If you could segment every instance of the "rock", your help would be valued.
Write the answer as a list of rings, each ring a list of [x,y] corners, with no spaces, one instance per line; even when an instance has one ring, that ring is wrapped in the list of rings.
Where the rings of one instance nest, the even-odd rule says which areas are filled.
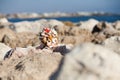
[[[110,36],[120,35],[120,32],[114,29],[112,25],[112,24],[105,22],[101,22],[96,25],[94,27],[92,31],[92,35],[93,33],[94,38],[93,42],[97,43],[101,43],[107,38],[112,37]]]
[[[72,22],[68,21],[65,21],[63,22],[65,26],[70,26],[71,27],[76,25]]]
[[[37,53],[41,52],[39,51],[41,50],[38,50],[34,47],[30,46],[26,48],[18,47],[12,49],[8,52],[6,54],[4,58],[5,60],[10,58],[15,59],[20,58],[25,56],[30,55]]]
[[[13,27],[11,22],[10,22],[5,18],[1,18],[0,21],[0,28],[7,28],[5,27],[10,28],[12,29],[14,26]]]
[[[81,22],[79,23],[79,27],[83,29],[88,29],[86,30],[92,31],[94,26],[99,23],[98,21],[93,19],[89,19],[88,21]]]
[[[66,26],[56,26],[54,27],[57,32],[58,32],[59,36],[80,36],[82,34],[86,34],[87,35],[92,33],[90,31],[85,29],[81,29],[80,27],[72,26],[74,27]]]
[[[84,35],[76,36],[66,36],[61,39],[61,43],[66,44],[70,44],[77,45],[82,43],[91,42],[92,40],[92,36],[90,36],[83,34]]]
[[[62,44],[58,44],[58,46],[53,48],[46,47],[42,49],[41,50],[40,46],[35,47],[29,46],[25,48],[19,47],[13,48],[10,50],[8,50],[10,51],[6,53],[4,59],[6,59],[10,58],[15,59],[23,57],[28,55],[32,55],[36,53],[45,53],[43,54],[48,53],[50,54],[55,53],[65,55],[66,54],[72,50],[73,46],[72,44],[66,44],[68,45]]]
[[[116,30],[120,30],[120,21],[115,21],[117,22],[113,23],[114,27]]]
[[[19,42],[19,44],[16,44],[21,47],[27,47],[27,46],[35,46],[37,45],[40,44],[40,41],[38,35],[31,32],[22,32],[17,34],[18,42]],[[20,44],[20,45],[19,45]]]
[[[60,27],[65,25],[60,21],[56,20],[52,20],[52,19],[48,21],[48,24],[53,27],[55,26],[59,26]]]
[[[72,29],[68,31],[68,35],[70,36],[65,35],[67,36],[63,36],[60,38],[60,42],[66,44],[74,44],[75,45],[86,42],[91,42],[93,38],[93,37],[90,31],[84,29],[76,28],[78,27],[74,28],[76,27],[72,28]]]
[[[119,54],[120,54],[120,37],[118,36],[115,36],[111,37],[105,40],[102,44],[104,46],[110,49]]]
[[[37,34],[41,31],[43,27],[50,27],[59,26],[63,26],[65,25],[61,22],[56,20],[48,20],[50,21],[44,20],[38,20],[36,21],[31,22],[33,21],[30,22],[26,21],[18,22],[14,23],[16,33],[17,32],[32,32]]]
[[[0,24],[3,23],[8,23],[8,20],[5,18],[0,18]]]
[[[83,34],[87,35],[91,35],[91,32],[89,30],[78,28],[80,27],[72,27],[74,28],[70,28],[68,32],[69,34],[70,35],[75,36],[79,36]]]
[[[109,34],[113,32],[112,31],[116,31],[115,30],[112,25],[112,24],[105,22],[99,22],[99,23],[95,25],[92,31],[92,33],[99,33],[103,31],[105,32],[106,30],[108,34],[109,33]],[[110,30],[111,32],[109,32]]]
[[[49,80],[49,76],[56,70],[62,57],[60,54],[55,53],[51,54],[48,51],[47,53],[44,49],[44,51],[39,53],[35,53],[31,55],[28,55],[24,57],[17,59],[13,59],[5,60],[4,63],[3,61],[1,66],[0,64],[0,78],[3,80],[8,80],[6,79],[13,80],[11,79],[18,80]]]
[[[0,61],[3,61],[4,59],[5,54],[11,49],[11,48],[7,46],[3,43],[0,43]]]
[[[5,35],[2,41],[4,43],[9,46],[13,48],[17,47],[21,47],[34,46],[40,44],[39,38],[36,34],[29,32],[23,32],[19,33],[15,33],[17,34],[14,36],[10,36],[9,34]]]
[[[73,46],[72,44],[65,44],[67,45],[63,44],[59,44],[53,51],[54,52],[58,52],[62,54],[63,55],[64,55],[68,53],[72,50]]]
[[[59,36],[68,35],[69,35],[69,33],[70,27],[66,26],[54,26],[55,29],[59,35]]]
[[[4,36],[7,35],[12,36],[16,36],[16,35],[11,29],[7,28],[1,28],[0,31],[0,41],[2,41]]]
[[[57,72],[53,75],[51,76],[51,80],[119,80],[120,78],[119,73],[120,75],[120,62],[119,64],[120,60],[120,56],[117,53],[113,52],[113,51],[101,46],[92,44],[90,43],[85,43],[87,44],[83,44],[79,46],[78,46],[75,48],[69,53],[68,53],[62,61],[60,67],[59,67]]]
[[[16,33],[17,32],[32,32],[38,34],[40,32],[42,24],[41,26],[41,23],[35,22],[21,21],[23,22],[18,22],[14,23]]]

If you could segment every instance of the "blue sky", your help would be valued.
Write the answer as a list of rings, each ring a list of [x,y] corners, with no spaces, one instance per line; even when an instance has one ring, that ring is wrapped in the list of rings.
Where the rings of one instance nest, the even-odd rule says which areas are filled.
[[[88,12],[92,12],[96,11],[101,12],[101,11],[105,12],[116,13],[120,13],[120,0],[0,0],[0,13],[13,13],[26,12],[30,13],[31,12],[36,12],[40,13],[49,12],[58,12],[56,11],[65,12],[73,12],[71,13],[76,12],[83,11]]]

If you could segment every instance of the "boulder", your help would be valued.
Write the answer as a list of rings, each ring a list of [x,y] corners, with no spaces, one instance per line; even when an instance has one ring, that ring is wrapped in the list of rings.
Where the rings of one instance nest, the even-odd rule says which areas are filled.
[[[3,65],[0,65],[0,79],[5,80],[14,80],[12,79],[17,80],[49,80],[50,75],[56,70],[62,57],[63,56],[57,53],[51,53],[48,51],[44,50],[38,53],[34,53],[30,55],[30,54],[26,56],[16,59],[10,58],[12,59],[8,59],[1,63]],[[24,52],[23,50],[22,52]]]
[[[73,49],[70,53],[67,54],[61,62],[60,66],[55,74],[51,76],[51,80],[119,80],[120,78],[120,67],[119,69],[120,65],[120,56],[116,53],[111,50],[110,50],[107,48],[97,45],[96,45],[89,43],[85,43],[87,44],[82,44]]]
[[[21,21],[23,22],[18,22],[14,23],[16,33],[17,32],[32,32],[38,34],[40,32],[42,24],[41,26],[41,23],[35,22]]]
[[[66,44],[74,44],[75,45],[86,42],[91,42],[93,38],[93,37],[90,31],[83,29],[81,29],[77,27],[72,27],[74,28],[71,28],[68,32],[66,36],[61,36],[60,38],[60,42]]]
[[[65,21],[63,22],[65,26],[69,26],[72,27],[76,25],[72,22],[70,21],[69,21]]]
[[[54,51],[52,52],[58,52],[63,55],[65,55],[70,52],[73,48],[73,45],[71,44],[58,44],[58,46],[52,50]]]
[[[0,24],[3,23],[8,23],[8,20],[5,18],[0,18]]]
[[[70,27],[66,26],[54,26],[54,28],[57,32],[59,36],[64,36],[62,35],[66,36],[64,35],[69,35],[69,33]]]
[[[103,32],[107,34],[112,34],[116,31],[113,27],[111,23],[103,22],[99,22],[99,23],[95,25],[92,31],[92,33],[98,33]]]
[[[101,23],[96,24],[93,29],[92,32],[92,33],[94,37],[94,38],[93,42],[97,43],[101,43],[106,39],[112,36],[118,35],[116,36],[120,35],[120,32],[114,29],[114,28],[111,23],[103,22],[99,22]]]
[[[0,28],[2,28],[6,27],[12,29],[14,29],[14,27],[11,22],[10,22],[5,18],[1,18],[0,21]]]
[[[7,35],[9,35],[13,37],[17,35],[10,29],[8,28],[1,28],[0,31],[0,41],[2,41],[4,36]]]
[[[16,35],[14,36],[8,35],[10,34],[5,35],[2,41],[4,43],[9,46],[13,48],[17,47],[21,47],[34,46],[39,44],[40,43],[39,38],[36,34],[29,32],[19,32],[21,33],[16,33]]]
[[[120,54],[120,36],[114,36],[112,37],[111,37],[105,40],[102,44],[104,46],[110,49],[119,54]]]
[[[47,20],[41,19],[43,20],[32,21],[30,22],[26,21],[18,22],[14,23],[16,33],[17,32],[32,32],[37,34],[41,31],[43,27],[50,27],[59,26],[60,27],[65,25],[61,22],[56,20]]]
[[[80,28],[90,30],[88,31],[92,31],[94,26],[99,23],[97,20],[93,19],[89,19],[88,21],[80,22],[79,25]]]
[[[56,20],[53,19],[52,21],[52,19],[48,21],[48,24],[53,27],[55,26],[59,26],[60,27],[65,25],[60,21]]]
[[[7,46],[3,43],[0,43],[0,61],[3,61],[4,59],[4,57],[6,54],[11,48]]]
[[[78,28],[80,27],[74,27],[70,28],[68,32],[69,34],[70,35],[75,36],[79,36],[83,34],[87,35],[91,35],[91,32],[89,30]]]
[[[116,30],[120,30],[120,20],[118,21],[117,21],[113,23],[114,27]]]
[[[70,44],[77,45],[82,43],[91,42],[93,38],[91,37],[93,36],[82,34],[79,36],[65,36],[61,38],[60,42],[64,44]]]

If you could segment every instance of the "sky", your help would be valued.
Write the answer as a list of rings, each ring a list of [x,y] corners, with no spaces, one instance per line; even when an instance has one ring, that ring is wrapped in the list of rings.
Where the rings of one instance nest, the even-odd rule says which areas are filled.
[[[0,13],[20,13],[25,12],[30,13],[34,12],[41,13],[49,12],[47,13],[54,12],[67,12],[71,13],[78,12],[96,12],[94,11],[101,12],[117,13],[120,13],[120,0],[0,0]]]

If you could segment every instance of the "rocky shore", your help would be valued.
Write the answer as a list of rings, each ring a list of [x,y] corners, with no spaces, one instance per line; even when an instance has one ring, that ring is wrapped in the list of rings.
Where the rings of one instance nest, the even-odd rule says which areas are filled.
[[[119,80],[120,78],[120,25],[120,21],[118,21],[111,23],[106,22],[98,21],[94,19],[90,19],[87,21],[81,21],[77,23],[73,23],[68,21],[64,22],[56,20],[51,19],[51,20],[42,19],[34,21],[24,21],[12,23],[10,22],[5,18],[0,18],[0,80]],[[59,45],[60,47],[54,51],[50,49],[39,49],[38,47],[41,43],[39,39],[39,35],[40,31],[45,27],[51,27],[55,29],[58,33],[59,37]],[[6,58],[8,52],[12,52],[13,49],[15,49],[14,53],[11,57],[6,59],[5,56]]]
[[[69,17],[82,16],[109,16],[113,15],[111,16],[115,15],[120,16],[120,14],[107,13],[103,12],[80,12],[72,13],[58,12],[53,12],[49,13],[20,13],[8,14],[4,14],[0,13],[0,18],[5,18],[3,17],[8,18],[47,18],[60,17]]]

